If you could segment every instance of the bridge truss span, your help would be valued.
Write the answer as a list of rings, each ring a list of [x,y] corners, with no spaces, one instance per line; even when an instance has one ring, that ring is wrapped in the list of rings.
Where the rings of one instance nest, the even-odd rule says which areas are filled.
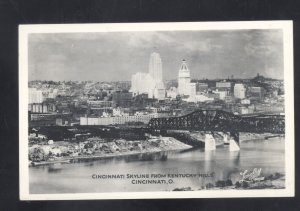
[[[197,110],[193,112],[186,115],[177,117],[159,118],[152,118],[148,124],[148,128],[154,130],[179,130],[202,131],[208,131],[231,132],[241,132],[260,133],[264,133],[285,134],[285,116],[281,115],[265,115],[249,116],[245,117],[237,115],[235,115],[232,113],[220,110]]]

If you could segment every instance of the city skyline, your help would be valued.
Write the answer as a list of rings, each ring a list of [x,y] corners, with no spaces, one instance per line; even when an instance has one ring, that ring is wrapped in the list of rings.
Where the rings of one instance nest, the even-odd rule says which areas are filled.
[[[221,30],[219,31],[189,31],[155,32],[87,33],[63,34],[30,34],[29,39],[29,80],[51,80],[58,81],[69,80],[76,81],[80,80],[85,81],[91,80],[96,81],[130,81],[130,76],[136,72],[148,72],[149,58],[152,52],[158,52],[163,62],[163,79],[168,80],[176,79],[182,59],[186,59],[191,72],[191,79],[223,79],[233,76],[243,78],[252,78],[258,73],[267,77],[279,79],[283,79],[283,43],[281,30]]]

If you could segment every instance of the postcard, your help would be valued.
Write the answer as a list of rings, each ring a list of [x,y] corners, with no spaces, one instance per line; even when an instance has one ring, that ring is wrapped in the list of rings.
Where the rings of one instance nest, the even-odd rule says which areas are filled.
[[[246,21],[242,22],[194,22],[95,24],[43,24],[19,26],[19,108],[20,200],[129,199],[164,198],[224,198],[247,197],[293,197],[295,192],[294,159],[293,21]]]

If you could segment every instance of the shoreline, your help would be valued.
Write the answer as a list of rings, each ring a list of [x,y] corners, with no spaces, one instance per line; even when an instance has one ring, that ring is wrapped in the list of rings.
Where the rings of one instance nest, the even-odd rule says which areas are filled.
[[[218,186],[218,185],[211,183],[207,183],[206,186],[202,186],[201,188],[196,188],[192,189],[192,187],[177,187],[170,191],[194,191],[209,190],[213,191],[214,190],[249,190],[270,189],[284,189],[286,188],[285,183],[285,174],[281,174],[275,173],[274,175],[279,174],[276,178],[265,178],[264,180],[260,181],[249,181],[242,183],[239,184],[241,185],[237,185],[237,182],[234,184]],[[273,174],[267,176],[273,176]],[[222,181],[225,182],[225,181],[226,180]]]
[[[285,136],[281,134],[271,134],[267,133],[263,134],[256,134],[253,138],[249,138],[249,134],[252,134],[250,133],[247,133],[240,135],[240,142],[254,141],[263,140],[272,140],[274,138],[281,138]]]
[[[98,160],[108,158],[120,157],[125,156],[143,154],[151,154],[159,152],[164,152],[177,151],[189,149],[195,148],[189,145],[180,143],[184,145],[167,146],[167,148],[163,147],[165,146],[160,146],[148,149],[144,149],[141,151],[135,151],[137,150],[131,151],[119,152],[119,151],[111,153],[104,154],[84,155],[77,156],[71,157],[63,157],[56,160],[42,161],[29,161],[28,167],[33,167],[47,165],[62,163],[69,163],[81,161],[86,160]],[[266,140],[278,137],[282,137],[279,135],[274,135],[271,137],[269,137],[269,134],[261,134],[257,137],[252,138],[254,139],[248,139],[247,135],[243,137],[240,141],[243,142],[262,140]],[[174,139],[176,143],[178,140]],[[222,144],[217,144],[220,145],[224,145]]]
[[[81,160],[98,160],[108,158],[120,157],[125,156],[143,154],[151,154],[160,152],[164,152],[179,151],[193,148],[192,146],[188,146],[188,145],[184,147],[179,147],[171,149],[158,149],[160,148],[142,151],[136,151],[122,152],[107,154],[94,155],[86,156],[67,157],[57,160],[50,161],[32,162],[29,161],[29,167],[33,167],[40,166],[55,164],[62,163],[68,163],[77,162]]]

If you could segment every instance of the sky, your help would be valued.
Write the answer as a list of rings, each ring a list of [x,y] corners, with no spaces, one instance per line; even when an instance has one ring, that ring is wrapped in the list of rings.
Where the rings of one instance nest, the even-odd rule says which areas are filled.
[[[270,29],[258,30],[221,30],[199,31],[162,31],[140,32],[120,32],[58,33],[30,34],[28,42],[29,64],[29,80],[46,80],[65,81],[69,80],[80,81],[88,80],[97,81],[129,81],[135,72],[148,72],[149,59],[152,52],[157,52],[161,55],[163,70],[163,80],[176,79],[178,74],[182,59],[185,59],[190,70],[192,79],[223,79],[233,76],[237,78],[249,78],[260,74],[267,77],[283,79],[283,39],[282,30]]]

